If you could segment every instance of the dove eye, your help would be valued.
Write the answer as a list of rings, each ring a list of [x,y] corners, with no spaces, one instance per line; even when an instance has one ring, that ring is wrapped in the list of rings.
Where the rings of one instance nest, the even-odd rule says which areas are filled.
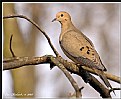
[[[63,14],[61,14],[61,17],[63,17]]]

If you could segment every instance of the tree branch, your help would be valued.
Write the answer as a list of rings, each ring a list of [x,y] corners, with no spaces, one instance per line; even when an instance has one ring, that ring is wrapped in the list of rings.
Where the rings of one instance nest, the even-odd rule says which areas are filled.
[[[36,57],[16,57],[4,58],[3,61],[3,70],[8,70],[18,68],[29,65],[36,65],[45,63],[49,63],[47,60],[48,57],[51,57],[51,55],[44,55],[46,56]],[[65,60],[62,58],[56,57],[60,62],[64,64],[64,65],[70,72],[75,73],[79,73],[79,69],[75,64],[71,62],[67,62],[67,60]],[[104,72],[107,78],[120,84],[121,84],[121,78],[117,76],[111,74],[107,72]],[[82,68],[87,71],[93,74],[96,74],[93,70],[84,66]]]
[[[80,89],[75,81],[64,66],[62,66],[64,65],[60,63],[54,56],[49,55],[47,56],[46,54],[45,56],[39,57],[16,57],[12,58],[12,61],[11,58],[5,59],[4,58],[3,65],[3,69],[6,70],[18,68],[25,66],[35,65],[39,64],[48,63],[52,63],[60,68],[64,73],[71,83],[74,88],[76,93],[76,97],[78,97],[78,98],[82,96]]]
[[[67,62],[67,61],[61,58],[52,56],[53,55],[44,55],[46,56],[38,57],[20,57],[10,58],[4,59],[3,64],[3,69],[6,70],[17,68],[24,66],[36,65],[39,64],[48,63],[52,63],[57,66],[59,65],[58,61],[56,65],[55,62],[52,61],[53,58],[59,61],[61,65],[62,62],[63,64],[69,71],[74,73],[82,77],[83,80],[87,83],[87,82],[96,90],[98,91],[103,98],[108,97],[109,99],[110,95],[109,92],[112,92],[110,91],[103,86],[97,79],[90,74],[88,73],[86,69],[84,71],[83,67],[80,71],[79,69],[75,64],[71,62]]]

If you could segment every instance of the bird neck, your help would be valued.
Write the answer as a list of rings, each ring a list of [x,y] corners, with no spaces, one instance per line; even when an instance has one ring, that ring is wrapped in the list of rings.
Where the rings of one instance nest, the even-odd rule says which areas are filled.
[[[67,21],[62,23],[61,24],[61,33],[62,33],[74,28],[74,26],[71,21]]]
[[[75,30],[76,29],[74,25],[73,26],[72,22],[62,22],[61,25],[61,33],[59,39],[60,43],[62,39],[62,38],[65,33],[68,33],[68,31],[73,30]]]

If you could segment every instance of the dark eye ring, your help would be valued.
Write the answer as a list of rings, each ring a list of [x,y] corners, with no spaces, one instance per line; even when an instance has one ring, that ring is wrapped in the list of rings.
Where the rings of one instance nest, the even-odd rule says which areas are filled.
[[[63,17],[63,14],[61,14],[61,17]]]

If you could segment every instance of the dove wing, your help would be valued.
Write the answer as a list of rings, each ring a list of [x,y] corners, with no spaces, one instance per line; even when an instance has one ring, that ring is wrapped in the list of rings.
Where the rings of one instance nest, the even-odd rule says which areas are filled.
[[[87,38],[84,34],[83,36],[82,33],[72,30],[70,30],[65,33],[64,34],[61,41],[60,42],[61,47],[65,54],[70,58],[77,63],[79,63],[83,65],[85,65],[91,68],[93,67],[96,68],[103,70],[105,70],[106,69],[102,63],[98,54],[95,49],[93,43],[89,40],[91,39]]]

